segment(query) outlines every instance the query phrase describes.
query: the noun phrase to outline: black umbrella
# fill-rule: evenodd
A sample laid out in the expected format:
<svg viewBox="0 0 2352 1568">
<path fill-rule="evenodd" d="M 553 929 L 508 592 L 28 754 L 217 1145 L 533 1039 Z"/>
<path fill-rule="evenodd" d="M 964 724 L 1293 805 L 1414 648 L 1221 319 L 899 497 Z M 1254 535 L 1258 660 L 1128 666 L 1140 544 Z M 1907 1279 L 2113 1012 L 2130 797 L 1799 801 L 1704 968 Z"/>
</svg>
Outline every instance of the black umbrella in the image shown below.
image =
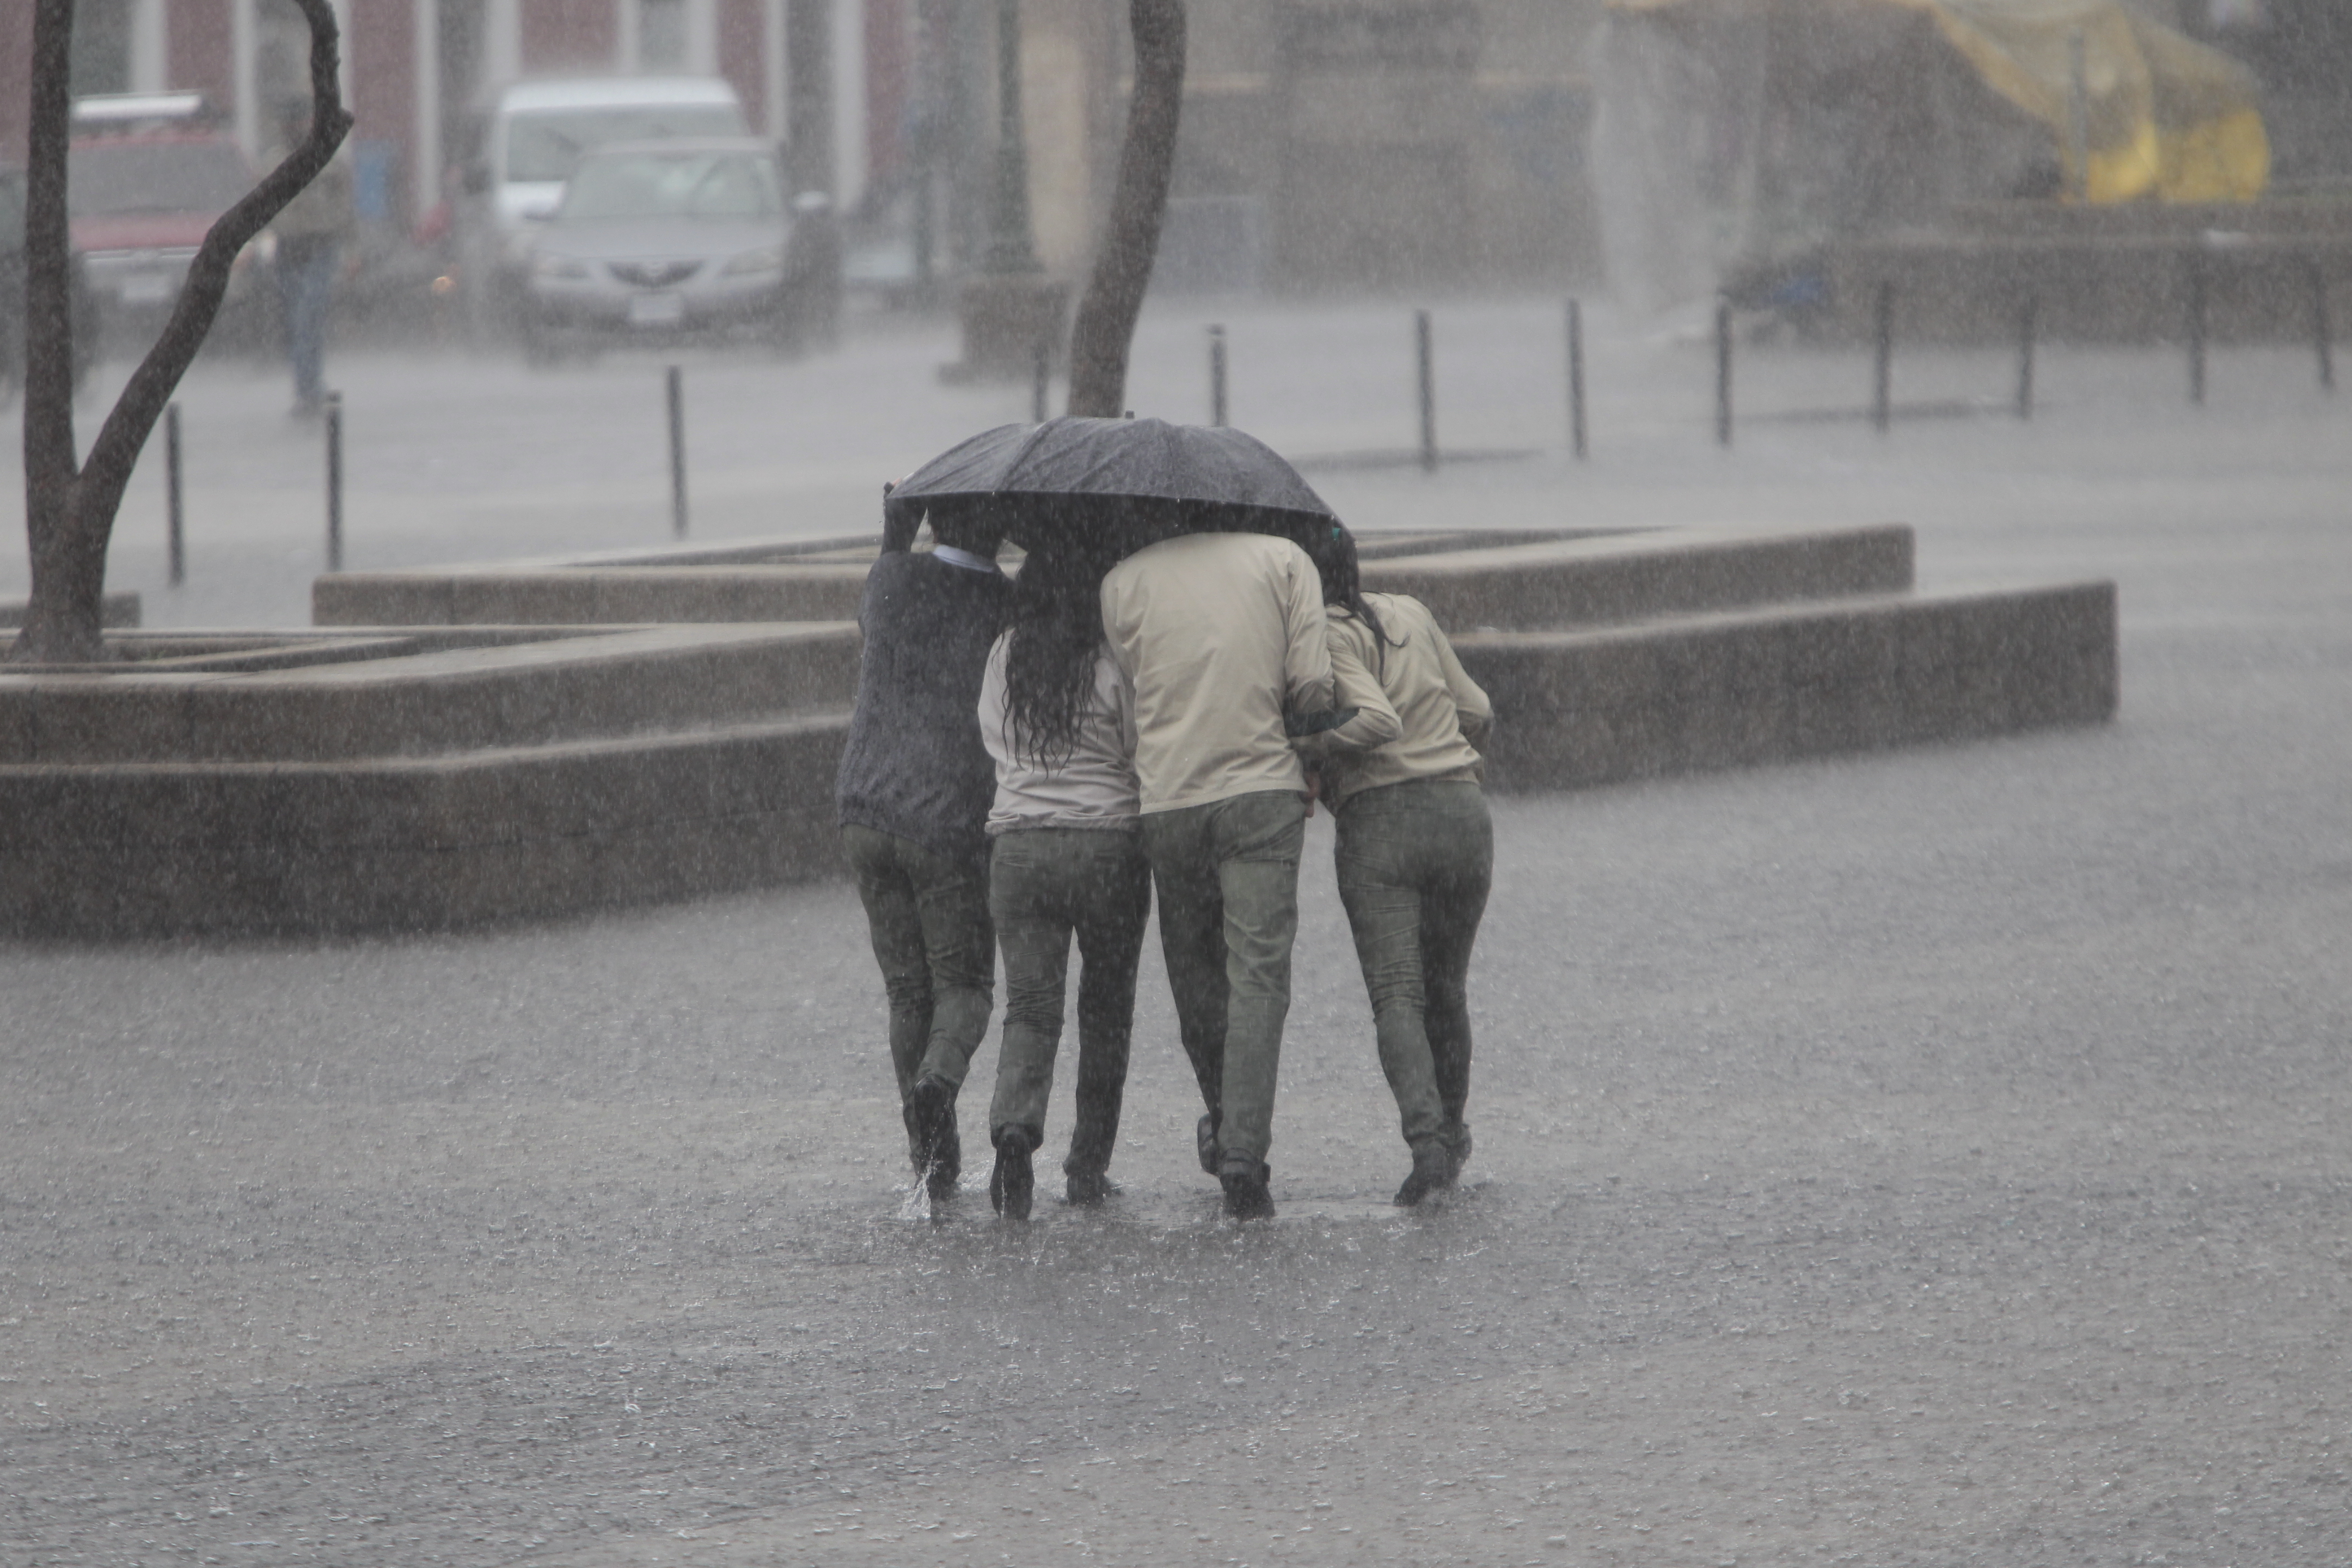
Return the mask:
<svg viewBox="0 0 2352 1568">
<path fill-rule="evenodd" d="M 885 551 L 908 549 L 925 511 L 934 507 L 978 508 L 1000 524 L 1011 541 L 1033 551 L 1058 537 L 1104 538 L 1126 551 L 1180 532 L 1247 531 L 1289 537 L 1313 552 L 1339 520 L 1291 465 L 1262 442 L 1236 429 L 1174 425 L 1158 419 L 1063 417 L 1036 426 L 1008 425 L 975 436 L 932 459 L 892 489 L 885 502 Z"/>
</svg>

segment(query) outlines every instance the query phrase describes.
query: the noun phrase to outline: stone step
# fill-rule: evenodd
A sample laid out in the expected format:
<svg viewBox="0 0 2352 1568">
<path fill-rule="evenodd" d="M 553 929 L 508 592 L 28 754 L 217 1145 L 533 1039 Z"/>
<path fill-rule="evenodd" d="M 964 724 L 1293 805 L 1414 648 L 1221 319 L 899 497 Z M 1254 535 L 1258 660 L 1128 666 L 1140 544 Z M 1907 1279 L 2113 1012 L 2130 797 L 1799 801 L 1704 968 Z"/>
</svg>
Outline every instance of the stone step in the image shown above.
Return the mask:
<svg viewBox="0 0 2352 1568">
<path fill-rule="evenodd" d="M 1488 751 L 1489 785 L 1504 789 L 1561 788 L 2106 721 L 2118 704 L 2116 587 L 2097 582 L 2006 590 L 1958 591 L 1795 605 L 1579 631 L 1466 634 L 1454 640 L 1465 669 L 1487 690 L 1498 715 Z"/>
<path fill-rule="evenodd" d="M 1536 630 L 1637 620 L 1678 613 L 1907 591 L 1914 582 L 1914 531 L 1904 524 L 1768 532 L 1727 529 L 1688 529 L 1601 535 L 1364 562 L 1361 573 L 1366 588 L 1418 597 L 1449 632 Z"/>
<path fill-rule="evenodd" d="M 156 657 L 100 673 L 0 668 L 0 764 L 163 764 L 208 762 L 310 763 L 395 756 L 432 756 L 722 723 L 851 703 L 855 696 L 859 642 L 854 624 L 500 629 L 460 637 L 391 629 L 362 636 L 208 639 L 183 634 L 142 634 L 117 640 L 119 647 Z"/>
<path fill-rule="evenodd" d="M 0 763 L 0 932 L 108 938 L 184 931 L 356 931 L 455 927 L 840 875 L 832 791 L 856 669 L 854 627 L 678 627 L 567 632 L 377 661 L 408 670 L 383 688 L 402 697 L 368 710 L 387 727 L 365 742 L 342 715 L 337 753 L 307 729 L 333 709 L 294 707 L 242 732 L 255 758 L 215 740 L 182 755 Z M 1488 784 L 1500 791 L 1554 789 L 2106 720 L 2117 701 L 2114 585 L 2087 584 L 1854 596 L 1572 630 L 1465 633 L 1455 639 L 1465 665 L 1496 700 Z M 751 721 L 698 723 L 690 715 L 714 704 L 706 666 L 660 652 L 677 646 L 748 650 L 730 679 L 741 701 L 762 668 L 776 712 Z M 269 672 L 176 678 L 236 689 L 260 710 L 301 683 Z M 0 675 L 7 682 L 101 684 L 136 710 L 138 677 Z M 586 729 L 660 713 L 661 732 L 586 734 Z M 363 664 L 303 672 L 320 685 L 336 668 L 349 690 L 372 690 Z M 320 645 L 460 636 L 387 631 L 350 638 L 313 633 Z M 543 679 L 570 662 L 585 674 L 567 688 Z M 564 691 L 586 705 L 564 727 Z M 250 645 L 209 658 L 257 657 Z M 533 694 L 503 700 L 506 681 Z"/>
<path fill-rule="evenodd" d="M 1434 533 L 1368 533 L 1363 539 L 1365 585 L 1421 597 L 1448 629 L 1538 629 L 1791 600 L 1904 591 L 1913 581 L 1913 536 L 1907 525 L 1771 531 L 1720 528 L 1522 535 L 1487 530 L 1453 541 Z M 758 544 L 680 550 L 667 565 L 660 552 L 635 552 L 618 559 L 329 574 L 313 583 L 313 621 L 318 626 L 586 625 L 610 623 L 855 620 L 867 568 L 866 562 L 838 560 L 840 541 L 826 541 L 825 559 L 760 557 Z"/>
<path fill-rule="evenodd" d="M 374 757 L 331 763 L 190 763 L 131 765 L 0 766 L 0 934 L 106 940 L 183 933 L 315 933 L 434 930 L 697 896 L 839 874 L 832 784 L 849 716 L 841 711 L 703 729 L 423 757 Z"/>
</svg>

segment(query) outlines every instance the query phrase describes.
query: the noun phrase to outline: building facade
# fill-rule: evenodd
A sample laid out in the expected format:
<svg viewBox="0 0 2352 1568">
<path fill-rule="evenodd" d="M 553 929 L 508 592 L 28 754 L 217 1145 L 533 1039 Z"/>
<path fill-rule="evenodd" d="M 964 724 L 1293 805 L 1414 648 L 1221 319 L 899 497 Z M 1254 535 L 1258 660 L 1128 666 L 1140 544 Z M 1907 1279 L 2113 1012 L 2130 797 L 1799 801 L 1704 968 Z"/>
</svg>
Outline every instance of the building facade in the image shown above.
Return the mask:
<svg viewBox="0 0 2352 1568">
<path fill-rule="evenodd" d="M 859 202 L 870 179 L 895 161 L 906 88 L 910 0 L 334 0 L 343 34 L 342 88 L 356 121 L 352 141 L 362 217 L 410 228 L 443 201 L 447 174 L 466 154 L 470 117 L 499 85 L 528 76 L 611 73 L 719 75 L 734 86 L 754 131 L 792 146 L 794 184 L 828 189 L 845 205 Z M 201 90 L 233 124 L 249 157 L 266 153 L 278 103 L 307 97 L 308 27 L 289 0 L 78 0 L 73 60 L 75 93 Z M 33 0 L 0 0 L 0 157 L 21 163 L 25 153 Z"/>
</svg>

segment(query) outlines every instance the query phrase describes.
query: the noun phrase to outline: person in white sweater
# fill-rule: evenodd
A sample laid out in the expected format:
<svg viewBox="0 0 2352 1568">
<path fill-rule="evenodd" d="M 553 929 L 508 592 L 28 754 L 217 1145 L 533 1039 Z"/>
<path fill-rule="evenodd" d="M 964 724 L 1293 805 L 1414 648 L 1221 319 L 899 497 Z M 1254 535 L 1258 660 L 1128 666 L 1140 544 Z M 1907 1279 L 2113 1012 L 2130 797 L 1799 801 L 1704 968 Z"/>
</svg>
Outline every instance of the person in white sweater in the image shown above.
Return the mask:
<svg viewBox="0 0 2352 1568">
<path fill-rule="evenodd" d="M 1034 1179 L 1031 1155 L 1040 1145 L 1064 1018 L 1066 969 L 1074 934 L 1081 959 L 1075 1127 L 1064 1169 L 1068 1202 L 1091 1205 L 1106 1197 L 1127 1072 L 1137 973 L 1150 895 L 1150 869 L 1141 844 L 1133 688 L 1105 643 L 1098 596 L 1105 559 L 1082 548 L 1057 544 L 1029 554 L 1014 584 L 1008 627 L 991 650 L 979 700 L 980 731 L 995 765 L 996 795 L 985 826 L 991 841 L 989 899 L 1003 964 L 1006 1003 L 990 1125 L 996 1156 L 989 1190 L 997 1211 L 1012 1220 L 1030 1217 Z"/>
</svg>

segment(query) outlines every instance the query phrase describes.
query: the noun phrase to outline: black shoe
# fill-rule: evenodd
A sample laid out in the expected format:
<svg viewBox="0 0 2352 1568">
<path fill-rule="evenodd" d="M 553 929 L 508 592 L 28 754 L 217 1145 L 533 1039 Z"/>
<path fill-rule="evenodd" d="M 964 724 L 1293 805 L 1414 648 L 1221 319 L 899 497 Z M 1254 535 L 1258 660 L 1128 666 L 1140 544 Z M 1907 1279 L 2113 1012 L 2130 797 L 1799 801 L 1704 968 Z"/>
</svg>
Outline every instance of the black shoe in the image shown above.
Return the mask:
<svg viewBox="0 0 2352 1568">
<path fill-rule="evenodd" d="M 1091 1206 L 1099 1205 L 1119 1189 L 1104 1173 L 1098 1171 L 1066 1172 L 1066 1200 L 1072 1205 Z"/>
<path fill-rule="evenodd" d="M 1220 1178 L 1223 1194 L 1223 1213 L 1238 1221 L 1274 1218 L 1276 1210 L 1269 1193 L 1270 1169 L 1265 1162 L 1257 1162 L 1254 1169 L 1233 1168 L 1223 1172 Z"/>
<path fill-rule="evenodd" d="M 928 1076 L 919 1081 L 908 1100 L 919 1156 L 918 1162 L 930 1196 L 938 1200 L 953 1194 L 961 1170 L 960 1142 L 955 1118 L 956 1087 L 935 1076 Z"/>
<path fill-rule="evenodd" d="M 1451 1163 L 1451 1172 L 1445 1184 L 1451 1186 L 1457 1181 L 1462 1171 L 1466 1167 L 1472 1153 L 1473 1142 L 1471 1131 L 1466 1123 L 1457 1121 L 1444 1124 L 1438 1135 L 1440 1142 L 1445 1146 Z"/>
<path fill-rule="evenodd" d="M 1220 1113 L 1213 1110 L 1202 1115 L 1196 1125 L 1196 1152 L 1203 1173 L 1213 1175 L 1220 1174 L 1221 1153 L 1218 1137 L 1221 1121 Z"/>
<path fill-rule="evenodd" d="M 1454 1185 L 1455 1167 L 1453 1152 L 1440 1139 L 1431 1138 L 1414 1146 L 1412 1168 L 1392 1201 L 1396 1207 L 1414 1207 L 1432 1193 Z"/>
<path fill-rule="evenodd" d="M 993 1209 L 1007 1219 L 1025 1222 L 1031 1217 L 1034 1184 L 1034 1174 L 1026 1135 L 1017 1131 L 996 1142 L 996 1156 L 990 1180 L 990 1197 Z"/>
</svg>

